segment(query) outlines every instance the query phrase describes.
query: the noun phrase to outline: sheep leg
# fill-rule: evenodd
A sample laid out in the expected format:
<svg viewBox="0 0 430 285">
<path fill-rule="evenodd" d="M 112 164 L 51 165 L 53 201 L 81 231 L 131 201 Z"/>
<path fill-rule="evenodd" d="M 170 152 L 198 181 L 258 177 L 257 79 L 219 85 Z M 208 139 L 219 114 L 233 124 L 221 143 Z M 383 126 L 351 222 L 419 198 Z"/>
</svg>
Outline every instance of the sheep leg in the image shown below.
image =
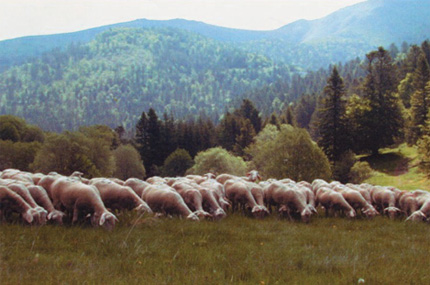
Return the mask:
<svg viewBox="0 0 430 285">
<path fill-rule="evenodd" d="M 78 218 L 78 210 L 77 203 L 75 203 L 73 211 L 72 225 L 73 224 L 76 222 L 77 222 Z"/>
</svg>

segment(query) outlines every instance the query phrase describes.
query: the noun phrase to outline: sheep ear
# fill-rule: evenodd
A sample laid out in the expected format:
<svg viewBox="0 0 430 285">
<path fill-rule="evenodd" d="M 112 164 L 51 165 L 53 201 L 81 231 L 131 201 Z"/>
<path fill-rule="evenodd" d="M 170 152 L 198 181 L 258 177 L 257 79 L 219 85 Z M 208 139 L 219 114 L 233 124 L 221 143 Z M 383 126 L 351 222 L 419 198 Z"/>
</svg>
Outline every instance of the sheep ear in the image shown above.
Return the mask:
<svg viewBox="0 0 430 285">
<path fill-rule="evenodd" d="M 101 226 L 105 223 L 106 219 L 106 213 L 103 213 L 100 219 L 99 224 Z"/>
<path fill-rule="evenodd" d="M 262 178 L 258 173 L 257 178 L 260 180 L 262 180 Z"/>
</svg>

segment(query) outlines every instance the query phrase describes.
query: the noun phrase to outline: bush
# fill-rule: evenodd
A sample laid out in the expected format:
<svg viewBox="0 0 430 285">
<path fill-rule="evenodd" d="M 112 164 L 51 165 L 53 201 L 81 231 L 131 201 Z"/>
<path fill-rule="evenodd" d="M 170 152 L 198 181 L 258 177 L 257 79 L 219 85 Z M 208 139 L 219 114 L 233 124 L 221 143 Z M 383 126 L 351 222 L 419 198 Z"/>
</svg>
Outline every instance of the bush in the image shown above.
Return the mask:
<svg viewBox="0 0 430 285">
<path fill-rule="evenodd" d="M 350 171 L 349 176 L 349 181 L 352 183 L 358 184 L 371 177 L 373 171 L 368 162 L 364 162 L 358 161 L 353 166 Z"/>
<path fill-rule="evenodd" d="M 199 152 L 194 159 L 195 165 L 187 171 L 187 174 L 198 174 L 202 175 L 209 172 L 217 174 L 223 173 L 227 173 L 235 175 L 241 176 L 245 175 L 247 170 L 247 166 L 245 162 L 241 157 L 237 157 L 231 154 L 226 150 L 220 147 L 215 147 L 202 152 Z"/>
<path fill-rule="evenodd" d="M 143 163 L 137 150 L 131 145 L 122 145 L 113 151 L 115 162 L 115 167 L 114 176 L 120 179 L 125 180 L 132 177 L 142 179 L 145 177 L 146 173 Z"/>
<path fill-rule="evenodd" d="M 191 157 L 189 153 L 186 150 L 182 149 L 177 149 L 166 158 L 163 165 L 163 170 L 162 172 L 164 176 L 184 176 L 185 172 L 190 168 L 193 166 L 194 162 Z"/>
<path fill-rule="evenodd" d="M 37 154 L 32 167 L 35 171 L 47 173 L 53 171 L 66 175 L 70 175 L 75 171 L 81 171 L 89 177 L 108 176 L 112 175 L 115 165 L 114 157 L 110 148 L 110 143 L 106 140 L 95 136 L 89 137 L 80 132 L 66 132 L 62 134 L 52 134 L 48 135 L 41 149 Z"/>
<path fill-rule="evenodd" d="M 294 127 L 290 125 L 282 125 L 278 131 L 274 125 L 268 125 L 255 137 L 255 143 L 250 146 L 247 151 L 251 156 L 253 162 L 262 175 L 268 178 L 277 178 L 275 179 L 290 178 L 297 181 L 305 180 L 310 181 L 319 178 L 327 180 L 331 177 L 330 165 L 326 156 L 316 143 L 312 141 L 306 130 Z"/>
<path fill-rule="evenodd" d="M 37 153 L 41 147 L 41 144 L 38 142 L 29 142 L 31 143 L 17 142 L 15 143 L 10 140 L 4 141 L 0 139 L 0 170 L 8 168 L 14 168 L 19 169 L 23 171 L 30 171 L 30 165 L 34 160 Z"/>
</svg>

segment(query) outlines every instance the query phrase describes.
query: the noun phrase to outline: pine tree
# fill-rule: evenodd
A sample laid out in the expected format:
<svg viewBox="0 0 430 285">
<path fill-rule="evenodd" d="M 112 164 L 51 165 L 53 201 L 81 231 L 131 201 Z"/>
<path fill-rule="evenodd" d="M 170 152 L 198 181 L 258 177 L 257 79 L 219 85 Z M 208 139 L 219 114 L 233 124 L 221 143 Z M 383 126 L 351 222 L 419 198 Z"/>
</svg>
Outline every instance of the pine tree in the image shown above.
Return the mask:
<svg viewBox="0 0 430 285">
<path fill-rule="evenodd" d="M 297 124 L 295 116 L 291 106 L 288 106 L 288 107 L 285 114 L 285 123 L 295 127 Z"/>
<path fill-rule="evenodd" d="M 426 90 L 427 83 L 430 81 L 430 72 L 429 65 L 427 61 L 426 56 L 422 53 L 419 59 L 417 67 L 413 75 L 413 81 L 412 83 L 415 90 L 411 98 L 411 137 L 412 137 L 410 142 L 413 144 L 421 137 L 422 133 L 422 129 L 425 125 L 427 118 L 428 111 L 430 106 L 430 94 Z"/>
<path fill-rule="evenodd" d="M 253 141 L 254 136 L 255 137 L 256 133 L 252 124 L 250 120 L 248 119 L 242 119 L 241 123 L 239 124 L 241 125 L 240 129 L 240 133 L 236 138 L 235 140 L 236 142 L 233 149 L 235 153 L 239 156 L 243 156 L 245 152 L 244 151 L 246 147 L 250 145 Z"/>
<path fill-rule="evenodd" d="M 251 124 L 252 124 L 255 131 L 257 133 L 261 130 L 262 122 L 262 120 L 257 109 L 255 107 L 253 103 L 248 99 L 244 99 L 240 108 L 236 113 L 240 116 L 250 120 Z"/>
<path fill-rule="evenodd" d="M 349 147 L 349 139 L 347 121 L 345 115 L 346 110 L 345 89 L 343 80 L 340 76 L 336 67 L 335 66 L 324 90 L 322 104 L 318 111 L 318 117 L 319 119 L 317 125 L 318 131 L 320 135 L 318 142 L 319 145 L 326 154 L 329 159 L 334 164 L 338 161 L 340 157 Z"/>
<path fill-rule="evenodd" d="M 147 133 L 148 125 L 148 120 L 147 116 L 145 112 L 142 112 L 142 114 L 139 120 L 136 125 L 136 129 L 135 140 L 137 147 L 137 149 L 140 155 L 142 160 L 144 161 L 147 159 L 146 156 L 147 155 L 149 151 L 148 140 L 148 131 Z"/>
<path fill-rule="evenodd" d="M 393 144 L 396 138 L 402 136 L 403 119 L 400 102 L 397 94 L 394 92 L 397 86 L 396 77 L 396 71 L 391 58 L 386 50 L 381 47 L 377 50 L 366 55 L 367 61 L 366 74 L 362 87 L 362 96 L 359 100 L 351 101 L 349 114 L 352 119 L 354 138 L 354 144 L 357 151 L 371 150 L 372 154 L 377 154 L 379 149 Z"/>
</svg>

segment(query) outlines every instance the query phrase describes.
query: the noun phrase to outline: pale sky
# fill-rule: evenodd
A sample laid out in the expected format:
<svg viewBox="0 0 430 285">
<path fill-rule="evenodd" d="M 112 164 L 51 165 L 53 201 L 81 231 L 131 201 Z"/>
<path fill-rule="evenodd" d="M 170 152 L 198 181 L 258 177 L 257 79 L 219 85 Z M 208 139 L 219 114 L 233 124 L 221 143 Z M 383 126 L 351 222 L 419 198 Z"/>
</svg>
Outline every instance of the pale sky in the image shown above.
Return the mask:
<svg viewBox="0 0 430 285">
<path fill-rule="evenodd" d="M 158 20 L 163 20 L 179 18 L 200 21 L 210 24 L 226 27 L 253 30 L 270 30 L 278 28 L 296 20 L 303 19 L 311 20 L 323 17 L 341 8 L 352 5 L 366 0 L 0 0 L 0 40 L 32 35 L 53 34 L 77 31 L 100 26 L 144 18 Z"/>
</svg>

